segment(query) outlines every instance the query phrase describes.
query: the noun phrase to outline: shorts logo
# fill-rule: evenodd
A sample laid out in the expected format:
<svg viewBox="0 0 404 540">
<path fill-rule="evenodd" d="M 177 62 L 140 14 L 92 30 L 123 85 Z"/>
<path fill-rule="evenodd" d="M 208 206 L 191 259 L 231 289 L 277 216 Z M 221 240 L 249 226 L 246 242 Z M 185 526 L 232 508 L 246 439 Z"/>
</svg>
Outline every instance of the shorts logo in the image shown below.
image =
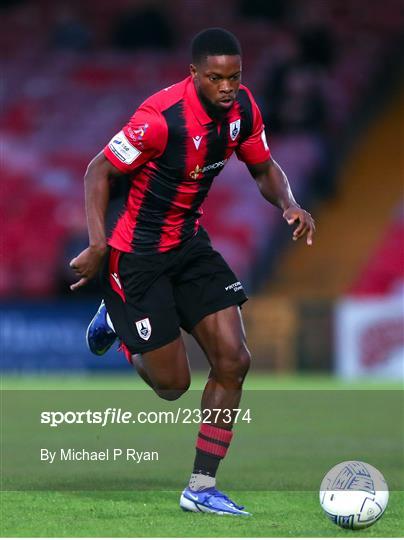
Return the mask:
<svg viewBox="0 0 404 540">
<path fill-rule="evenodd" d="M 241 121 L 242 120 L 238 119 L 233 122 L 231 122 L 229 127 L 230 131 L 230 135 L 233 142 L 236 139 L 239 134 L 240 130 L 240 125 Z"/>
<path fill-rule="evenodd" d="M 147 341 L 150 338 L 152 330 L 151 331 L 151 326 L 149 318 L 145 318 L 135 323 L 137 328 L 138 333 L 141 338 Z"/>
<path fill-rule="evenodd" d="M 111 276 L 114 280 L 119 288 L 120 289 L 122 290 L 122 286 L 118 275 L 117 273 L 111 273 Z"/>
<path fill-rule="evenodd" d="M 234 283 L 233 283 L 225 287 L 225 291 L 231 291 L 236 292 L 243 289 L 243 288 L 240 282 L 239 281 Z"/>
</svg>

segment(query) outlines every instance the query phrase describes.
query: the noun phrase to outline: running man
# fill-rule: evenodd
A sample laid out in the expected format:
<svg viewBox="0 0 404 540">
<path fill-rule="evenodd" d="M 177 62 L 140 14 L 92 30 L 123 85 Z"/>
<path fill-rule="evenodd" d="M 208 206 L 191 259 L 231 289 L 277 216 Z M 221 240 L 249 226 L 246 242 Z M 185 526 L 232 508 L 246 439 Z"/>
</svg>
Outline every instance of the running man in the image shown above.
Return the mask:
<svg viewBox="0 0 404 540">
<path fill-rule="evenodd" d="M 206 231 L 199 226 L 200 208 L 214 180 L 234 152 L 247 166 L 265 200 L 280 208 L 288 224 L 296 224 L 292 239 L 306 238 L 307 245 L 311 245 L 315 226 L 311 215 L 301 208 L 294 199 L 286 176 L 278 164 L 271 158 L 260 111 L 249 89 L 241 84 L 241 49 L 236 37 L 225 29 L 211 28 L 198 33 L 192 41 L 192 60 L 189 77 L 153 95 L 142 104 L 124 127 L 90 163 L 85 176 L 85 197 L 90 245 L 69 263 L 79 278 L 70 288 L 76 290 L 100 273 L 104 300 L 87 330 L 87 342 L 92 353 L 103 354 L 118 338 L 128 359 L 148 385 L 162 398 L 172 400 L 179 398 L 190 386 L 190 370 L 180 328 L 192 334 L 205 353 L 211 368 L 202 398 L 201 409 L 236 409 L 239 404 L 243 382 L 250 365 L 250 354 L 247 348 L 240 307 L 247 299 L 240 282 L 219 253 L 213 249 Z M 226 455 L 233 436 L 232 424 L 220 414 L 215 424 L 201 423 L 197 438 L 195 461 L 189 484 L 181 495 L 180 506 L 187 511 L 237 515 L 251 515 L 216 489 L 215 477 L 220 462 Z M 124 176 L 130 177 L 131 185 L 124 208 L 116 222 L 111 235 L 106 238 L 105 219 L 109 198 L 110 181 Z"/>
</svg>

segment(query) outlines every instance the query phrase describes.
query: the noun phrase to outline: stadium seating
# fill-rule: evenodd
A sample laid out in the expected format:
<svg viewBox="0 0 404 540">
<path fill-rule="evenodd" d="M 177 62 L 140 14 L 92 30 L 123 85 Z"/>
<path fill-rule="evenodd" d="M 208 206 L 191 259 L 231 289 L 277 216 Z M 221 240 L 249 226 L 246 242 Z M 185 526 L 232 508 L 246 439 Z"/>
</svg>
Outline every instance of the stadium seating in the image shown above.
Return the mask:
<svg viewBox="0 0 404 540">
<path fill-rule="evenodd" d="M 392 219 L 384 233 L 381 240 L 352 285 L 348 292 L 351 295 L 359 296 L 380 295 L 392 294 L 404 291 L 404 201 L 396 210 Z"/>
<path fill-rule="evenodd" d="M 290 62 L 299 48 L 298 34 L 320 25 L 332 33 L 338 54 L 334 63 L 327 68 L 310 68 L 310 80 L 320 90 L 329 112 L 324 128 L 328 137 L 337 139 L 381 63 L 394 44 L 401 27 L 399 18 L 392 15 L 400 3 L 390 0 L 391 11 L 376 3 L 370 5 L 366 0 L 328 1 L 309 0 L 303 5 L 296 0 L 289 3 L 292 10 L 287 19 L 275 25 L 269 20 L 243 19 L 236 2 L 229 0 L 215 4 L 214 18 L 203 2 L 180 1 L 160 4 L 168 22 L 175 31 L 176 42 L 170 51 L 141 49 L 126 51 L 112 46 L 113 33 L 128 4 L 125 0 L 88 2 L 64 10 L 51 0 L 18 2 L 4 11 L 4 28 L 0 40 L 5 57 L 5 105 L 0 119 L 4 152 L 2 179 L 3 193 L 0 206 L 6 221 L 0 266 L 0 296 L 47 296 L 57 292 L 62 266 L 68 263 L 62 259 L 65 246 L 74 235 L 86 236 L 82 191 L 82 179 L 87 163 L 122 125 L 140 102 L 151 93 L 186 76 L 188 60 L 186 45 L 192 35 L 202 27 L 214 24 L 228 27 L 236 33 L 244 45 L 245 79 L 252 88 L 265 113 L 272 105 L 266 102 L 265 84 L 277 65 Z M 240 275 L 246 277 L 259 254 L 279 229 L 280 213 L 266 205 L 256 194 L 256 188 L 243 165 L 234 158 L 223 171 L 206 203 L 204 223 L 211 233 L 213 241 Z M 284 166 L 297 194 L 301 195 L 311 188 L 310 179 L 324 162 L 324 152 L 318 133 L 309 128 L 294 132 L 273 133 L 270 139 L 274 154 Z M 295 103 L 300 89 L 288 79 L 291 86 L 291 100 Z"/>
<path fill-rule="evenodd" d="M 381 280 L 385 281 L 386 292 L 389 287 L 387 278 L 390 267 L 391 280 L 398 279 L 403 268 L 398 261 L 403 255 L 403 248 L 398 250 L 402 228 L 396 202 L 401 200 L 403 191 L 403 177 L 397 157 L 401 151 L 401 120 L 404 109 L 402 93 L 398 92 L 395 98 L 390 100 L 389 104 L 367 128 L 351 150 L 340 170 L 340 179 L 337 196 L 323 205 L 316 214 L 319 225 L 313 249 L 308 250 L 304 243 L 299 243 L 286 252 L 267 286 L 266 293 L 271 294 L 281 294 L 297 298 L 334 298 L 347 293 L 355 294 L 367 290 L 369 294 L 380 292 L 381 283 L 377 285 L 374 278 L 365 277 L 375 264 L 379 272 L 384 266 L 386 274 Z M 396 217 L 393 223 L 389 224 L 393 209 Z M 398 247 L 394 253 L 394 243 Z"/>
</svg>

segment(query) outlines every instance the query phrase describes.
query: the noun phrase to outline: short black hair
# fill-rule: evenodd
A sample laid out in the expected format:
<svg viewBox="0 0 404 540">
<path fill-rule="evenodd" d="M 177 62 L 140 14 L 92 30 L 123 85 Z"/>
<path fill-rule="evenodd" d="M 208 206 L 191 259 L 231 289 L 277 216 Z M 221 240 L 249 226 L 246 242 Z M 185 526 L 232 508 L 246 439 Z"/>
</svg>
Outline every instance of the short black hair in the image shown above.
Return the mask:
<svg viewBox="0 0 404 540">
<path fill-rule="evenodd" d="M 191 45 L 191 53 L 192 61 L 195 65 L 199 63 L 208 56 L 229 55 L 241 55 L 241 47 L 237 38 L 230 32 L 222 28 L 215 27 L 206 29 L 198 33 L 193 39 Z"/>
</svg>

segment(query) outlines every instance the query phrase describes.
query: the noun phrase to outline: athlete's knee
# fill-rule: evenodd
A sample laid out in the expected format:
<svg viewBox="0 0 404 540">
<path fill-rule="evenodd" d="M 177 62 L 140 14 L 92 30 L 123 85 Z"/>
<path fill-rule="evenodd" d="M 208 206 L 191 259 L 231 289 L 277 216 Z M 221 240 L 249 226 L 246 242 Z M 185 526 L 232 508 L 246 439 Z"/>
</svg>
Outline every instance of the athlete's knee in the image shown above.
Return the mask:
<svg viewBox="0 0 404 540">
<path fill-rule="evenodd" d="M 185 374 L 180 377 L 176 377 L 175 379 L 161 379 L 155 382 L 154 386 L 154 390 L 158 396 L 165 400 L 172 401 L 179 399 L 189 388 L 190 384 L 190 378 L 189 374 Z"/>
<path fill-rule="evenodd" d="M 213 365 L 213 371 L 216 377 L 225 381 L 230 381 L 242 384 L 243 381 L 250 367 L 251 361 L 251 355 L 244 343 L 237 346 L 229 346 L 220 351 Z"/>
<path fill-rule="evenodd" d="M 251 356 L 249 351 L 244 344 L 234 353 L 233 362 L 234 366 L 233 369 L 234 375 L 238 382 L 242 383 L 249 370 L 251 362 Z"/>
<path fill-rule="evenodd" d="M 188 390 L 189 386 L 190 385 L 188 385 L 181 388 L 170 388 L 154 387 L 154 390 L 159 397 L 168 401 L 173 401 L 178 399 Z"/>
<path fill-rule="evenodd" d="M 174 401 L 180 398 L 186 391 L 186 389 L 158 389 L 156 388 L 154 389 L 157 395 L 161 398 L 168 401 Z"/>
<path fill-rule="evenodd" d="M 240 372 L 241 370 L 243 381 L 250 368 L 251 362 L 251 354 L 247 347 L 243 345 L 243 351 L 240 358 Z"/>
</svg>

